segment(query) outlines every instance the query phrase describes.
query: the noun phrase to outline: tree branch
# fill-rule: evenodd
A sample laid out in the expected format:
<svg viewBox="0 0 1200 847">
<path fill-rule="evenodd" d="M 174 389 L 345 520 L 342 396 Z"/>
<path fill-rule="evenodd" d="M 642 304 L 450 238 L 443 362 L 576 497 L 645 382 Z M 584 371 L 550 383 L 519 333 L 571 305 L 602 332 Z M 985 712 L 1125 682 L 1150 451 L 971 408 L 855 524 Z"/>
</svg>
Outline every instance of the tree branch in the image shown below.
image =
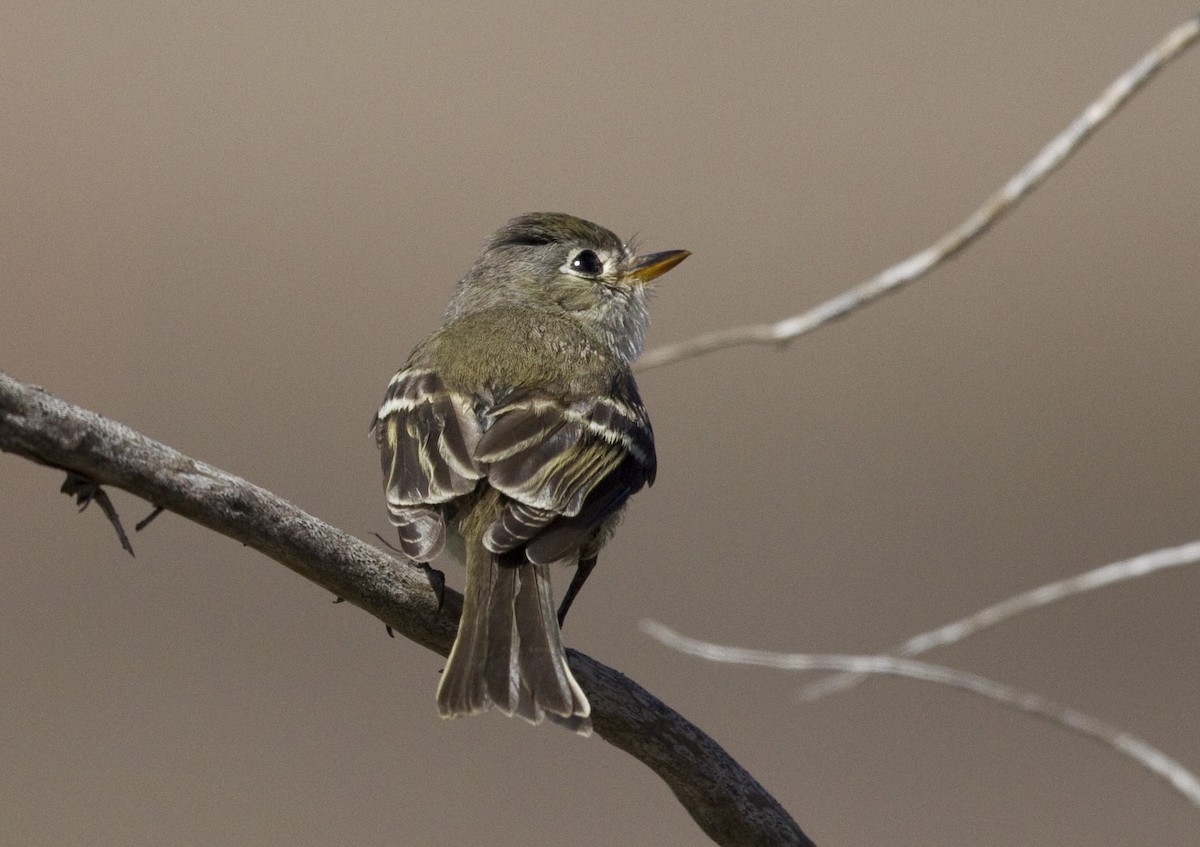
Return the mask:
<svg viewBox="0 0 1200 847">
<path fill-rule="evenodd" d="M 1098 127 L 1110 118 L 1167 63 L 1183 53 L 1200 35 L 1200 15 L 1175 28 L 1113 83 L 1038 154 L 970 216 L 928 248 L 892 266 L 872 278 L 803 313 L 775 322 L 722 329 L 647 351 L 640 357 L 637 367 L 639 372 L 729 347 L 751 344 L 783 345 L 835 319 L 841 318 L 921 277 L 974 241 L 1076 152 Z"/>
<path fill-rule="evenodd" d="M 850 674 L 887 674 L 954 687 L 1003 705 L 1047 720 L 1057 725 L 1104 744 L 1165 781 L 1195 807 L 1200 807 L 1200 780 L 1180 763 L 1142 739 L 1071 707 L 1059 704 L 1039 694 L 1023 691 L 976 674 L 909 659 L 889 656 L 785 653 L 720 645 L 684 636 L 657 622 L 643 621 L 643 630 L 668 647 L 714 662 L 761 666 L 793 671 L 834 670 Z"/>
<path fill-rule="evenodd" d="M 463 600 L 458 593 L 447 589 L 442 607 L 421 571 L 304 512 L 266 490 L 182 454 L 123 425 L 20 382 L 0 371 L 0 449 L 87 478 L 95 484 L 117 487 L 246 544 L 380 619 L 397 633 L 445 657 L 453 642 Z M 626 676 L 577 651 L 569 651 L 572 670 L 590 697 L 594 730 L 605 740 L 640 760 L 659 775 L 706 834 L 719 845 L 812 845 L 810 841 L 779 803 L 714 740 Z"/>
<path fill-rule="evenodd" d="M 1200 541 L 1193 541 L 1183 545 L 1153 551 L 1106 565 L 1014 595 L 943 626 L 919 634 L 884 651 L 883 656 L 912 657 L 935 648 L 957 642 L 1013 617 L 1068 598 L 1130 579 L 1139 578 L 1162 569 L 1200 563 Z M 844 672 L 822 678 L 804 687 L 800 694 L 800 700 L 809 702 L 852 688 L 865 678 L 858 673 Z"/>
</svg>

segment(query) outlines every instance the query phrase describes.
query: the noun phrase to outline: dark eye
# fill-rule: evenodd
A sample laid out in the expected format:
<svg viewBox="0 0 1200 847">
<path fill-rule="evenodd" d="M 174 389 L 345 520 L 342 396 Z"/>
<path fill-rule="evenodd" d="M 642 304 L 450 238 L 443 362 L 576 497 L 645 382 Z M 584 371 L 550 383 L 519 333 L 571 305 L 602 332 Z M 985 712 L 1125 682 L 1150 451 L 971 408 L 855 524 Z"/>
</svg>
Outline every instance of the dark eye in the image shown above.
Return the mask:
<svg viewBox="0 0 1200 847">
<path fill-rule="evenodd" d="M 602 273 L 604 268 L 603 263 L 597 254 L 593 251 L 589 249 L 585 249 L 576 254 L 570 262 L 571 269 L 579 273 L 589 276 L 598 276 Z"/>
</svg>

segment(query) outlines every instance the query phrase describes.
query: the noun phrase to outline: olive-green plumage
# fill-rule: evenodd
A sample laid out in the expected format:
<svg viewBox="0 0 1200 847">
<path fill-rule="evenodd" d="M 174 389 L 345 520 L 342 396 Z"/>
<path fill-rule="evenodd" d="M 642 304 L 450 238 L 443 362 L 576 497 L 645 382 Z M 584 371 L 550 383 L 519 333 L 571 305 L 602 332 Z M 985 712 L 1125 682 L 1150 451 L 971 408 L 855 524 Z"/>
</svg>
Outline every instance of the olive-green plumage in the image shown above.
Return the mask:
<svg viewBox="0 0 1200 847">
<path fill-rule="evenodd" d="M 628 365 L 598 337 L 582 329 L 577 319 L 548 310 L 536 310 L 520 305 L 501 304 L 464 315 L 436 332 L 414 352 L 411 362 L 436 361 L 442 381 L 452 390 L 469 392 L 477 389 L 482 373 L 492 385 L 514 388 L 557 387 L 566 395 L 589 396 L 606 391 L 614 373 L 621 373 Z"/>
<path fill-rule="evenodd" d="M 373 428 L 381 453 L 389 513 L 405 553 L 416 562 L 429 562 L 446 544 L 468 567 L 460 629 L 438 689 L 439 711 L 446 717 L 483 711 L 492 705 L 537 723 L 546 715 L 583 733 L 590 731 L 590 705 L 567 666 L 559 626 L 631 494 L 653 481 L 656 466 L 652 431 L 629 367 L 641 348 L 647 321 L 647 284 L 688 256 L 684 250 L 637 257 L 611 231 L 567 214 L 537 213 L 514 219 L 495 234 L 456 289 L 443 326 L 418 346 L 391 382 Z M 548 571 L 554 563 L 579 566 L 555 618 Z"/>
</svg>

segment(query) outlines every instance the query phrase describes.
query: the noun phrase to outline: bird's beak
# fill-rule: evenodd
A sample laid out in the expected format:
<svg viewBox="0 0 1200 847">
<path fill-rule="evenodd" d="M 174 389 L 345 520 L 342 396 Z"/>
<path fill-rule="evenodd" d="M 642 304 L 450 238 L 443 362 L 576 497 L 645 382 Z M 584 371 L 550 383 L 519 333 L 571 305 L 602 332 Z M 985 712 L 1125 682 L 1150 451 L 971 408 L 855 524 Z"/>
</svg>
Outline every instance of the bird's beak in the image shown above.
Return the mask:
<svg viewBox="0 0 1200 847">
<path fill-rule="evenodd" d="M 686 250 L 671 250 L 642 256 L 635 257 L 626 274 L 641 283 L 647 283 L 664 274 L 687 258 L 691 253 Z"/>
</svg>

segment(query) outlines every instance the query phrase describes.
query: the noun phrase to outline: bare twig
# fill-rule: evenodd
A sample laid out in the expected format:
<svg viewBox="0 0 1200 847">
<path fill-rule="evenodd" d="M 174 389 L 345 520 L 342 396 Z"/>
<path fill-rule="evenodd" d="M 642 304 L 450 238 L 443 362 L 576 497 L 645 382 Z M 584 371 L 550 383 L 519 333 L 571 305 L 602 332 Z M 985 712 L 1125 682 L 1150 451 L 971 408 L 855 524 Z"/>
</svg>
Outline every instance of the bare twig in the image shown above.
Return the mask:
<svg viewBox="0 0 1200 847">
<path fill-rule="evenodd" d="M 888 674 L 951 686 L 1036 716 L 1103 743 L 1167 782 L 1194 806 L 1200 808 L 1200 780 L 1181 764 L 1145 741 L 1077 710 L 1054 702 L 1040 695 L 1022 691 L 978 675 L 913 660 L 884 656 L 864 656 L 821 654 L 785 654 L 719 645 L 686 637 L 657 622 L 643 620 L 642 629 L 667 646 L 711 661 L 747 665 L 754 665 L 794 671 L 815 670 L 834 670 L 856 674 Z"/>
<path fill-rule="evenodd" d="M 115 486 L 252 547 L 380 619 L 395 632 L 442 655 L 448 655 L 462 607 L 462 595 L 447 589 L 441 602 L 424 574 L 354 537 L 315 518 L 258 486 L 188 457 L 121 424 L 61 400 L 0 372 L 0 448 L 40 463 L 70 470 L 99 484 Z M 812 845 L 780 804 L 710 737 L 624 675 L 576 651 L 569 651 L 570 666 L 592 702 L 593 729 L 608 742 L 632 755 L 657 772 L 712 841 L 722 845 Z"/>
<path fill-rule="evenodd" d="M 124 550 L 134 557 L 133 549 L 114 506 L 108 495 L 98 483 L 84 475 L 68 470 L 66 478 L 59 490 L 75 499 L 81 513 L 92 502 L 98 503 L 102 511 L 113 527 Z"/>
<path fill-rule="evenodd" d="M 1158 44 L 1117 79 L 1060 134 L 1046 145 L 1034 158 L 964 221 L 930 247 L 887 269 L 875 277 L 801 314 L 775 322 L 722 329 L 648 351 L 639 360 L 638 369 L 642 371 L 729 347 L 750 344 L 785 344 L 835 319 L 842 317 L 922 276 L 960 251 L 1009 211 L 1070 157 L 1097 128 L 1111 117 L 1167 63 L 1184 52 L 1200 34 L 1199 15 L 1175 28 Z"/>
<path fill-rule="evenodd" d="M 140 532 L 145 529 L 148 525 L 164 511 L 163 507 L 155 506 L 149 514 L 135 525 L 135 532 Z"/>
<path fill-rule="evenodd" d="M 939 628 L 919 634 L 885 651 L 888 656 L 913 657 L 934 648 L 956 642 L 1015 616 L 1070 597 L 1165 569 L 1200 562 L 1200 540 L 1175 547 L 1162 549 L 1102 566 L 1066 579 L 1047 584 L 1008 598 Z M 801 689 L 800 700 L 810 701 L 851 688 L 863 679 L 862 674 L 840 673 L 813 682 Z"/>
</svg>

